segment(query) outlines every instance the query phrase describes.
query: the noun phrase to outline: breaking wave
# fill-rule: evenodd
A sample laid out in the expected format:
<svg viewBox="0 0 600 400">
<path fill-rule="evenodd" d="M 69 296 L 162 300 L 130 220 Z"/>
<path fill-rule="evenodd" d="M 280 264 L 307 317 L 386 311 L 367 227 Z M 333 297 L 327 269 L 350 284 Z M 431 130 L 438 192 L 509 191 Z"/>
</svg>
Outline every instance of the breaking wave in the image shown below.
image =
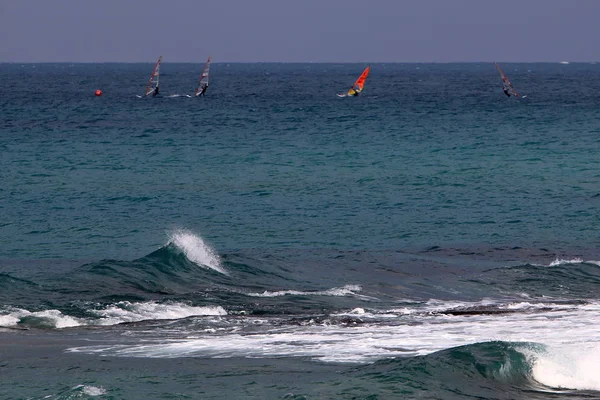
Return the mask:
<svg viewBox="0 0 600 400">
<path fill-rule="evenodd" d="M 361 296 L 356 293 L 361 291 L 361 287 L 357 285 L 346 285 L 339 288 L 333 288 L 328 290 L 320 291 L 301 291 L 293 290 L 271 291 L 265 291 L 261 293 L 248 293 L 249 296 L 256 297 L 275 297 L 291 295 L 306 296 L 348 296 L 346 295 Z M 365 295 L 360 297 L 366 297 Z"/>
<path fill-rule="evenodd" d="M 588 344 L 553 346 L 549 346 L 542 351 L 528 354 L 532 360 L 532 377 L 538 382 L 546 386 L 558 389 L 592 390 L 600 391 L 600 377 L 598 373 L 597 366 L 600 362 L 600 344 Z"/>
<path fill-rule="evenodd" d="M 191 232 L 184 230 L 177 230 L 168 235 L 170 236 L 169 240 L 173 245 L 184 253 L 187 258 L 198 266 L 207 267 L 222 274 L 228 275 L 228 272 L 222 267 L 220 258 L 216 252 L 199 236 Z"/>
<path fill-rule="evenodd" d="M 194 306 L 186 304 L 173 302 L 165 303 L 148 302 L 136 303 L 123 301 L 100 308 L 89 308 L 86 313 L 91 316 L 85 318 L 66 315 L 58 310 L 48 310 L 32 312 L 25 309 L 15 308 L 10 308 L 0 311 L 0 326 L 12 328 L 53 329 L 59 329 L 90 325 L 113 325 L 150 320 L 174 320 L 186 318 L 193 316 L 223 316 L 228 314 L 222 306 Z"/>
</svg>

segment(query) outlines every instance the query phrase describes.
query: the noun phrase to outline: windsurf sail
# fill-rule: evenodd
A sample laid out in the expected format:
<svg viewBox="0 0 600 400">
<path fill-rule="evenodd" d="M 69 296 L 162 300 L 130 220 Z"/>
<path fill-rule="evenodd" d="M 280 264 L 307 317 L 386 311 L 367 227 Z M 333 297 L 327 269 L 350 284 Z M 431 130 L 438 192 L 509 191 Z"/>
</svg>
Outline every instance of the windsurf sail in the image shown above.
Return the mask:
<svg viewBox="0 0 600 400">
<path fill-rule="evenodd" d="M 209 83 L 209 73 L 210 69 L 211 57 L 209 56 L 205 64 L 196 90 L 195 95 L 196 96 L 204 95 L 208 87 Z"/>
<path fill-rule="evenodd" d="M 364 87 L 365 82 L 369 74 L 370 70 L 370 66 L 366 66 L 368 67 L 366 68 L 348 91 L 346 95 L 349 96 L 358 96 L 362 91 Z"/>
<path fill-rule="evenodd" d="M 145 96 L 147 96 L 154 93 L 155 91 L 158 92 L 159 78 L 160 65 L 162 60 L 162 56 L 160 56 L 155 66 L 147 84 L 145 92 Z"/>
<path fill-rule="evenodd" d="M 508 97 L 512 96 L 519 97 L 519 95 L 508 78 L 497 63 L 494 63 L 494 64 L 498 71 L 501 77 L 502 81 L 503 91 Z"/>
</svg>

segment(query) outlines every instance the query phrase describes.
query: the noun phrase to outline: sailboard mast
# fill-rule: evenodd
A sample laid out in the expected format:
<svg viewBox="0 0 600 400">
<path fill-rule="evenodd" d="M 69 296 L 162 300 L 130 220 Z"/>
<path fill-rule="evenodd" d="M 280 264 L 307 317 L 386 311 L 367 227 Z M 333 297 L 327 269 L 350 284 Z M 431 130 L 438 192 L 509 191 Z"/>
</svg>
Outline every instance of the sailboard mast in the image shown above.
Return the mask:
<svg viewBox="0 0 600 400">
<path fill-rule="evenodd" d="M 162 56 L 160 56 L 155 66 L 147 84 L 145 92 L 145 96 L 147 96 L 151 94 L 158 88 L 159 82 L 159 75 L 160 65 L 162 60 Z"/>
<path fill-rule="evenodd" d="M 202 72 L 200 78 L 195 94 L 195 96 L 205 95 L 204 94 L 208 88 L 209 82 L 209 74 L 211 59 L 210 55 L 205 64 Z"/>
<path fill-rule="evenodd" d="M 503 89 L 504 93 L 508 96 L 512 96 L 519 97 L 519 95 L 508 78 L 504 73 L 498 64 L 494 62 L 494 64 L 500 75 L 502 80 Z"/>
</svg>

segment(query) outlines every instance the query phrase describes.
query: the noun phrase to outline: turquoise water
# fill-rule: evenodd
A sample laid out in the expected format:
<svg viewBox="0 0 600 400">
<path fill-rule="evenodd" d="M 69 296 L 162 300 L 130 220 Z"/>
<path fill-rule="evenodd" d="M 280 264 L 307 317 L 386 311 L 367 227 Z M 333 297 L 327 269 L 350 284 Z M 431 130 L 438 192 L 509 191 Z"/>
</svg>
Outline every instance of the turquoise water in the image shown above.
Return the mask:
<svg viewBox="0 0 600 400">
<path fill-rule="evenodd" d="M 501 64 L 523 99 L 505 98 L 496 69 L 490 64 L 374 64 L 362 97 L 338 99 L 365 67 L 361 64 L 213 64 L 206 98 L 190 98 L 203 65 L 164 63 L 161 69 L 161 98 L 141 98 L 152 64 L 0 64 L 4 84 L 0 120 L 0 337 L 0 391 L 7 398 L 258 398 L 548 398 L 592 398 L 598 395 L 600 378 L 593 365 L 600 357 L 595 323 L 600 317 L 600 303 L 596 291 L 600 276 L 596 229 L 599 202 L 600 66 L 593 64 Z"/>
</svg>

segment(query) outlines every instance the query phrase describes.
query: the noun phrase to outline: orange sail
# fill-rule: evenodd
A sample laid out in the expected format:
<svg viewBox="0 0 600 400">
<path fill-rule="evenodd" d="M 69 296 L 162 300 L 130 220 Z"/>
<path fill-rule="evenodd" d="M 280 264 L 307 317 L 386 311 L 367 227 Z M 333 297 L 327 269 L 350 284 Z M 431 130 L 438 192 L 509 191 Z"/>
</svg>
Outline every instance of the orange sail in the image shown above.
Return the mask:
<svg viewBox="0 0 600 400">
<path fill-rule="evenodd" d="M 358 96 L 363 89 L 366 80 L 369 74 L 370 70 L 370 66 L 368 66 L 359 77 L 348 91 L 346 95 L 347 96 Z M 340 95 L 343 96 L 345 95 Z"/>
<path fill-rule="evenodd" d="M 370 66 L 368 66 L 356 81 L 353 86 L 353 88 L 359 92 L 362 91 L 366 80 L 369 74 L 370 70 Z"/>
<path fill-rule="evenodd" d="M 159 75 L 160 65 L 162 60 L 162 56 L 160 56 L 153 70 L 152 74 L 149 79 L 145 92 L 145 96 L 147 96 L 153 93 L 158 86 L 159 82 Z"/>
</svg>

